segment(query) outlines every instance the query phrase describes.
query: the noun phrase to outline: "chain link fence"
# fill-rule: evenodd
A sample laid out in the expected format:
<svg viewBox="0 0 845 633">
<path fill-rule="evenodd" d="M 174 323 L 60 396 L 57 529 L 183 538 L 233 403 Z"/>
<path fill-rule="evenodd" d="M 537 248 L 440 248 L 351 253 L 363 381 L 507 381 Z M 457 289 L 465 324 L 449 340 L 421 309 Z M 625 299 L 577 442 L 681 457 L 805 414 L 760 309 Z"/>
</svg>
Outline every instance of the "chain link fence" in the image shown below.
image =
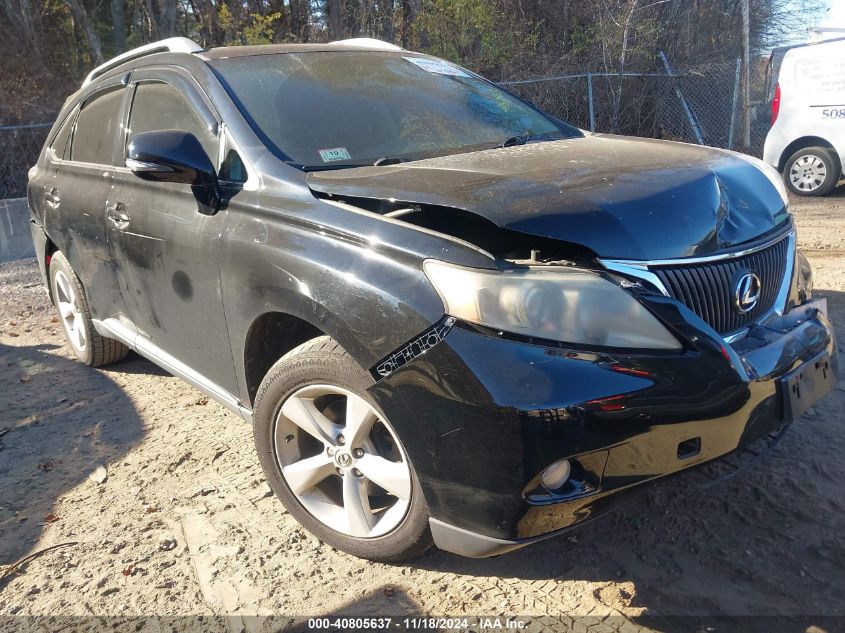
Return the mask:
<svg viewBox="0 0 845 633">
<path fill-rule="evenodd" d="M 762 81 L 753 81 L 751 87 L 752 99 L 750 111 L 750 143 L 745 148 L 740 67 L 737 61 L 689 68 L 670 74 L 665 72 L 629 73 L 589 73 L 501 82 L 502 86 L 536 105 L 545 112 L 585 129 L 593 131 L 689 142 L 745 151 L 759 157 L 770 126 L 763 93 Z"/>
<path fill-rule="evenodd" d="M 0 126 L 0 146 L 3 152 L 0 156 L 0 199 L 23 197 L 26 193 L 27 173 L 30 167 L 36 163 L 39 154 L 53 123 L 34 123 L 36 124 Z"/>
<path fill-rule="evenodd" d="M 739 63 L 728 62 L 694 67 L 675 72 L 620 73 L 587 73 L 501 82 L 502 86 L 533 103 L 549 114 L 588 130 L 662 139 L 676 140 L 747 151 L 759 157 L 769 128 L 769 119 L 762 80 L 754 80 L 751 85 L 752 105 L 750 112 L 750 145 L 745 149 Z M 0 146 L 4 150 L 0 160 L 0 199 L 25 195 L 27 171 L 36 161 L 52 123 L 0 126 Z"/>
</svg>

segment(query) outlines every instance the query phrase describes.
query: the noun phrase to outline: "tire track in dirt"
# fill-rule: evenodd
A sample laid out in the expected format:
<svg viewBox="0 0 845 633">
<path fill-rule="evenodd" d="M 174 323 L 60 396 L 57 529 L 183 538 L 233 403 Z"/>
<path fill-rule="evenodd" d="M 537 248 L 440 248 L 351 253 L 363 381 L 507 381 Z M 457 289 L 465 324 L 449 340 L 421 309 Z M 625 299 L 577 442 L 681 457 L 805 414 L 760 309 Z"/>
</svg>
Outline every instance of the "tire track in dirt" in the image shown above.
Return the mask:
<svg viewBox="0 0 845 633">
<path fill-rule="evenodd" d="M 772 457 L 742 476 L 706 491 L 697 485 L 726 468 L 720 464 L 655 485 L 619 512 L 561 537 L 494 560 L 472 561 L 437 552 L 405 566 L 378 565 L 358 560 L 327 547 L 299 527 L 270 494 L 255 456 L 249 426 L 192 388 L 135 356 L 105 370 L 91 370 L 70 361 L 32 260 L 0 265 L 0 389 L 6 401 L 0 423 L 0 466 L 0 543 L 19 542 L 25 553 L 70 540 L 81 544 L 38 557 L 0 591 L 0 614 L 335 614 L 414 613 L 441 615 L 516 613 L 554 616 L 549 629 L 606 632 L 641 628 L 631 620 L 641 614 L 714 613 L 845 614 L 838 588 L 845 585 L 845 503 L 839 486 L 845 478 L 845 389 L 841 383 L 833 395 L 794 425 Z M 808 247 L 818 293 L 829 298 L 832 319 L 842 335 L 845 313 L 845 192 L 837 197 L 795 204 L 800 246 Z M 88 478 L 99 464 L 108 470 L 103 484 Z M 49 472 L 37 468 L 49 460 L 55 465 Z"/>
</svg>

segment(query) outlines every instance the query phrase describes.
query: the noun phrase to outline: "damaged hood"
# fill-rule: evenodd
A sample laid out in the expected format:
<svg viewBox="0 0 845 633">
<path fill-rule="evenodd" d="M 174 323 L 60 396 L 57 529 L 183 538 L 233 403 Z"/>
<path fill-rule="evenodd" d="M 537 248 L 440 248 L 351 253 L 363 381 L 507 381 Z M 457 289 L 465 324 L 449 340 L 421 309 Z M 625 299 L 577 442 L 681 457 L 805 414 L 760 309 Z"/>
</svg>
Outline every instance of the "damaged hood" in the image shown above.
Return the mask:
<svg viewBox="0 0 845 633">
<path fill-rule="evenodd" d="M 473 152 L 386 166 L 308 173 L 308 183 L 312 190 L 334 196 L 396 201 L 440 207 L 445 215 L 452 208 L 471 212 L 513 231 L 580 244 L 604 258 L 651 260 L 705 255 L 747 242 L 790 220 L 778 190 L 760 169 L 733 154 L 710 148 L 670 142 L 614 136 L 591 135 L 586 137 Z"/>
</svg>

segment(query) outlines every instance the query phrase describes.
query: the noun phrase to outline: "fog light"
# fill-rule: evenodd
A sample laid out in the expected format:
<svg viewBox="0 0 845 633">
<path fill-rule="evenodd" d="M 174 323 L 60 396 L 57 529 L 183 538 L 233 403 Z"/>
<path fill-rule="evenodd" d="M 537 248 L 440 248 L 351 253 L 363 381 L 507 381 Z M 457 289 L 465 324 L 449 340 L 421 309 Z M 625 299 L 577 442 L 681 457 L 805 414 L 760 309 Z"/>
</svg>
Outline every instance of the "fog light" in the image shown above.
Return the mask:
<svg viewBox="0 0 845 633">
<path fill-rule="evenodd" d="M 551 490 L 555 490 L 563 486 L 569 478 L 571 471 L 570 462 L 565 459 L 555 462 L 544 470 L 541 476 L 541 482 L 544 488 Z"/>
</svg>

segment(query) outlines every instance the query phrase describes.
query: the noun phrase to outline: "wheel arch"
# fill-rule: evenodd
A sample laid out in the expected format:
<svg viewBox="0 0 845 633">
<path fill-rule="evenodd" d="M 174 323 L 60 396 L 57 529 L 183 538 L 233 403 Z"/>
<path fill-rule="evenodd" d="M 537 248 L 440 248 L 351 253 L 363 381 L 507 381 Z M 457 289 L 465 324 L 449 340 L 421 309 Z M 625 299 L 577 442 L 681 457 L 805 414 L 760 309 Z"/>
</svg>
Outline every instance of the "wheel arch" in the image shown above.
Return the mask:
<svg viewBox="0 0 845 633">
<path fill-rule="evenodd" d="M 45 240 L 43 246 L 42 252 L 36 254 L 39 265 L 43 267 L 42 275 L 45 282 L 46 291 L 51 302 L 54 303 L 54 299 L 50 279 L 50 266 L 51 260 L 54 254 L 59 251 L 57 246 L 44 231 L 44 236 Z"/>
<path fill-rule="evenodd" d="M 796 152 L 804 148 L 816 146 L 824 147 L 832 150 L 837 157 L 839 156 L 837 149 L 832 143 L 822 137 L 814 136 L 804 136 L 794 140 L 783 150 L 778 163 L 778 171 L 782 172 L 789 158 Z"/>
<path fill-rule="evenodd" d="M 250 325 L 245 336 L 243 351 L 244 374 L 250 406 L 254 404 L 258 389 L 262 381 L 274 363 L 287 353 L 308 340 L 327 334 L 324 330 L 302 318 L 286 312 L 273 310 L 265 312 L 256 317 Z"/>
<path fill-rule="evenodd" d="M 55 243 L 48 237 L 47 238 L 45 243 L 44 254 L 45 268 L 49 269 L 50 262 L 53 255 L 59 250 Z"/>
</svg>

